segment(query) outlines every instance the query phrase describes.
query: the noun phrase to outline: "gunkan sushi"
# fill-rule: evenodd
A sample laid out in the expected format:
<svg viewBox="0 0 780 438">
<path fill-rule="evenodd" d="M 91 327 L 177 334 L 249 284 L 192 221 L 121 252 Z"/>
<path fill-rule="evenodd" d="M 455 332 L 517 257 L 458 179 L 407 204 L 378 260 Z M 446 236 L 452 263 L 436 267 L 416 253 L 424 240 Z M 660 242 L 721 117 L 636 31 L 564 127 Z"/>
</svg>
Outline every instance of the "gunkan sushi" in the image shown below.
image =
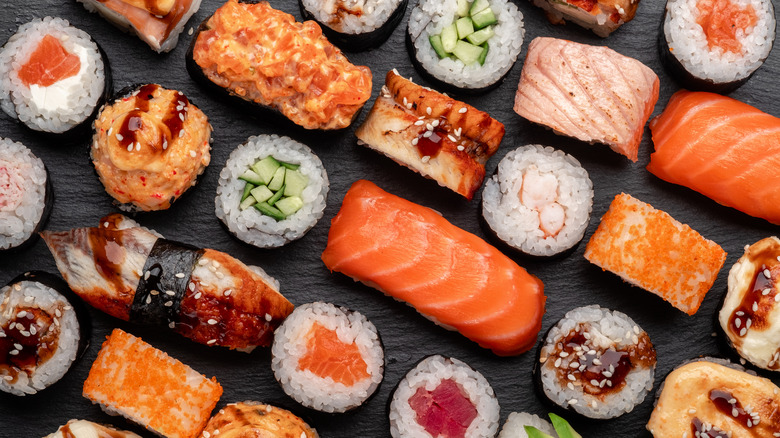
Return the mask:
<svg viewBox="0 0 780 438">
<path fill-rule="evenodd" d="M 114 428 L 84 420 L 70 420 L 64 425 L 59 427 L 57 431 L 43 438 L 142 438 L 133 432 L 118 430 Z"/>
<path fill-rule="evenodd" d="M 41 233 L 55 259 L 59 270 L 72 289 L 87 303 L 119 319 L 150 325 L 167 327 L 196 342 L 210 346 L 223 346 L 248 352 L 258 346 L 270 345 L 274 329 L 293 311 L 293 305 L 278 292 L 280 284 L 258 267 L 249 267 L 227 254 L 167 240 L 118 213 L 101 219 L 100 227 L 74 229 L 67 231 Z"/>
<path fill-rule="evenodd" d="M 291 412 L 277 407 L 252 401 L 247 401 L 238 403 L 231 403 L 221 409 L 208 422 L 200 437 L 205 438 L 233 437 L 284 438 L 319 438 L 318 433 L 300 418 Z"/>
<path fill-rule="evenodd" d="M 346 51 L 360 51 L 373 47 L 378 47 L 388 38 L 404 16 L 408 0 L 298 0 L 304 20 L 314 20 L 319 24 L 329 41 Z"/>
</svg>

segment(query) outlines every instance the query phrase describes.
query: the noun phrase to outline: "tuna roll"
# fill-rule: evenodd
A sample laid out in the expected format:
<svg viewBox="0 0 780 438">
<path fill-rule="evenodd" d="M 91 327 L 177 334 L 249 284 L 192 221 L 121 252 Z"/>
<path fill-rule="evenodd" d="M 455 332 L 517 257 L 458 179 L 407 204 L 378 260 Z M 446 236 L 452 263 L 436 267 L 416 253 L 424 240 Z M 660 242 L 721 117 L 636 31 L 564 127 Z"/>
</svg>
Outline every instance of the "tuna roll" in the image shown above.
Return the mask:
<svg viewBox="0 0 780 438">
<path fill-rule="evenodd" d="M 112 427 L 99 424 L 84 420 L 71 420 L 62 426 L 55 432 L 44 438 L 142 438 L 138 435 L 131 432 L 118 430 Z"/>
<path fill-rule="evenodd" d="M 220 436 L 233 437 L 266 437 L 319 438 L 317 432 L 296 415 L 284 409 L 252 401 L 247 401 L 238 403 L 232 403 L 219 410 L 219 412 L 211 418 L 200 436 L 204 438 L 215 438 Z"/>
<path fill-rule="evenodd" d="M 299 0 L 302 15 L 304 19 L 316 21 L 321 27 L 323 32 L 331 42 L 343 49 L 349 51 L 360 51 L 370 48 L 379 46 L 388 38 L 404 16 L 408 0 Z"/>
</svg>

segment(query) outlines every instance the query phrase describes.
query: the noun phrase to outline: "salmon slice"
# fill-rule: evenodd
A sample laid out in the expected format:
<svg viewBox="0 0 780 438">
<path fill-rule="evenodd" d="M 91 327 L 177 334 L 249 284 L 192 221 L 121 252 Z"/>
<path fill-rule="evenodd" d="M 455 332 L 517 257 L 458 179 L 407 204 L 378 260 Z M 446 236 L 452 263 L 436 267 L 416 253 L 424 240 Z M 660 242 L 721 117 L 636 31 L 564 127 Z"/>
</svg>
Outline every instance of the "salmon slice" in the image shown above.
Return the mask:
<svg viewBox="0 0 780 438">
<path fill-rule="evenodd" d="M 17 71 L 17 75 L 24 85 L 28 87 L 35 85 L 46 87 L 50 86 L 64 79 L 74 76 L 80 71 L 81 63 L 78 56 L 67 52 L 58 39 L 51 35 L 47 34 L 42 39 L 25 64 Z"/>
<path fill-rule="evenodd" d="M 347 193 L 337 216 L 332 220 L 327 246 L 321 258 L 330 271 L 341 272 L 413 307 L 426 317 L 450 329 L 456 330 L 470 339 L 500 355 L 517 355 L 532 348 L 541 326 L 545 300 L 542 282 L 478 237 L 451 224 L 437 212 L 388 193 L 368 181 L 360 180 L 353 184 Z"/>
<path fill-rule="evenodd" d="M 740 30 L 743 34 L 746 30 L 756 25 L 758 17 L 752 5 L 748 4 L 743 7 L 730 0 L 698 0 L 696 6 L 699 11 L 699 16 L 696 21 L 702 28 L 706 37 L 709 49 L 714 50 L 717 46 L 725 52 L 730 52 L 738 54 L 742 53 L 742 44 L 737 38 L 737 34 Z"/>
<path fill-rule="evenodd" d="M 586 142 L 607 144 L 617 152 L 636 162 L 645 124 L 653 110 L 659 94 L 659 79 L 652 70 L 637 60 L 622 55 L 608 48 L 580 44 L 560 39 L 539 37 L 530 43 L 515 100 L 514 109 L 517 114 L 533 122 L 549 127 L 559 134 L 573 137 Z"/>
<path fill-rule="evenodd" d="M 651 121 L 650 127 L 655 148 L 647 168 L 653 174 L 666 181 L 688 187 L 710 198 L 723 205 L 735 208 L 752 216 L 763 218 L 774 224 L 780 224 L 780 205 L 776 202 L 780 194 L 780 177 L 775 170 L 780 164 L 780 119 L 734 99 L 716 94 L 703 92 L 691 92 L 683 90 L 674 94 L 663 113 Z"/>
<path fill-rule="evenodd" d="M 314 323 L 309 334 L 310 339 L 307 345 L 307 353 L 298 360 L 298 369 L 309 370 L 316 375 L 323 378 L 330 377 L 336 382 L 341 383 L 347 386 L 352 386 L 356 383 L 370 377 L 367 371 L 367 365 L 355 343 L 347 344 L 339 340 L 337 333 L 333 330 L 328 329 L 318 323 Z"/>
</svg>

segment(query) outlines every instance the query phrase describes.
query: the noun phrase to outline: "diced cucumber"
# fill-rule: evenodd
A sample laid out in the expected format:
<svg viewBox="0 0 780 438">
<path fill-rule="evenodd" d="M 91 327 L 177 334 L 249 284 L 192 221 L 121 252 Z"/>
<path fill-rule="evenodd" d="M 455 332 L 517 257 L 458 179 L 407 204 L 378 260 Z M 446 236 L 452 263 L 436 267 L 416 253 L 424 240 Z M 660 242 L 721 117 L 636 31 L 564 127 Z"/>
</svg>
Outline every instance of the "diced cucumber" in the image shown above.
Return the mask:
<svg viewBox="0 0 780 438">
<path fill-rule="evenodd" d="M 289 216 L 293 214 L 303 207 L 304 204 L 301 198 L 297 196 L 290 196 L 282 199 L 275 203 L 275 207 L 279 209 L 281 212 L 287 216 Z"/>
<path fill-rule="evenodd" d="M 471 19 L 467 17 L 464 17 L 459 19 L 455 22 L 458 34 L 458 39 L 463 39 L 470 35 L 474 32 L 474 27 Z"/>
<path fill-rule="evenodd" d="M 267 200 L 267 203 L 272 206 L 280 199 L 281 199 L 284 193 L 285 187 L 286 186 L 282 186 L 279 191 L 276 192 L 271 198 Z"/>
<path fill-rule="evenodd" d="M 272 206 L 265 202 L 261 202 L 254 205 L 254 209 L 255 208 L 262 213 L 278 221 L 284 220 L 286 216 L 280 210 L 273 206 Z"/>
<path fill-rule="evenodd" d="M 471 6 L 469 11 L 469 15 L 473 17 L 473 16 L 489 7 L 490 5 L 488 0 L 475 0 Z"/>
<path fill-rule="evenodd" d="M 469 65 L 477 61 L 483 50 L 483 48 L 479 46 L 476 46 L 467 42 L 458 40 L 455 48 L 452 53 L 465 64 Z"/>
<path fill-rule="evenodd" d="M 457 6 L 456 11 L 458 15 L 458 16 L 463 17 L 468 16 L 470 5 L 468 1 L 469 0 L 457 0 Z"/>
<path fill-rule="evenodd" d="M 440 58 L 444 58 L 448 56 L 448 53 L 444 49 L 442 44 L 442 40 L 440 35 L 431 35 L 429 38 L 431 45 L 436 53 Z"/>
<path fill-rule="evenodd" d="M 497 19 L 491 8 L 487 8 L 476 14 L 471 17 L 475 29 L 481 29 L 487 26 L 492 25 L 497 23 Z"/>
<path fill-rule="evenodd" d="M 482 49 L 482 52 L 477 60 L 478 61 L 480 65 L 484 65 L 489 49 L 488 43 L 486 42 L 481 45 Z"/>
<path fill-rule="evenodd" d="M 490 39 L 495 33 L 492 28 L 493 27 L 489 26 L 477 31 L 476 31 L 469 35 L 465 38 L 472 44 L 477 45 L 481 45 Z"/>
<path fill-rule="evenodd" d="M 244 187 L 241 199 L 242 202 L 248 197 L 250 196 L 250 191 L 256 187 L 255 185 L 250 183 L 246 183 Z"/>
<path fill-rule="evenodd" d="M 303 191 L 308 183 L 308 178 L 299 171 L 287 171 L 286 177 L 286 181 L 284 193 L 284 196 L 294 196 L 301 197 Z"/>
<path fill-rule="evenodd" d="M 286 169 L 284 166 L 280 166 L 276 171 L 272 179 L 268 184 L 269 189 L 275 192 L 279 190 L 284 184 Z"/>
<path fill-rule="evenodd" d="M 300 164 L 289 163 L 285 162 L 280 162 L 280 164 L 286 168 L 293 170 L 297 170 L 300 166 Z"/>
<path fill-rule="evenodd" d="M 278 161 L 271 156 L 269 156 L 257 162 L 252 166 L 252 170 L 258 175 L 259 175 L 262 180 L 261 184 L 268 184 L 271 180 L 277 170 L 281 165 Z"/>
<path fill-rule="evenodd" d="M 251 196 L 259 203 L 264 202 L 271 198 L 275 194 L 270 190 L 269 190 L 267 186 L 260 186 L 251 190 Z"/>
<path fill-rule="evenodd" d="M 253 196 L 249 195 L 240 203 L 239 207 L 242 211 L 256 204 L 257 202 Z"/>
<path fill-rule="evenodd" d="M 457 29 L 455 23 L 444 28 L 441 34 L 442 46 L 445 52 L 452 53 L 458 40 Z"/>
<path fill-rule="evenodd" d="M 254 185 L 263 185 L 264 183 L 261 177 L 255 172 L 251 170 L 247 170 L 240 176 L 238 178 Z"/>
</svg>

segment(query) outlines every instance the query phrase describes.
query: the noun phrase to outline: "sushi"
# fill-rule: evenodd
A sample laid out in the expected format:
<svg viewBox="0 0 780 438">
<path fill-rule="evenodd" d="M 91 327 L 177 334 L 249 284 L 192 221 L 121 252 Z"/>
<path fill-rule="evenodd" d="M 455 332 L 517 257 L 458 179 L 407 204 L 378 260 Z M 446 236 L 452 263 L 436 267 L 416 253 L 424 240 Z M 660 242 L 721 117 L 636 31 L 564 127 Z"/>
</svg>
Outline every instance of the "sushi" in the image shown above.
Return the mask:
<svg viewBox="0 0 780 438">
<path fill-rule="evenodd" d="M 247 3 L 229 0 L 201 24 L 191 43 L 187 57 L 187 69 L 192 78 L 217 94 L 225 97 L 265 119 L 269 109 L 279 112 L 294 123 L 306 129 L 334 130 L 348 127 L 371 95 L 372 77 L 369 67 L 352 65 L 345 56 L 323 36 L 320 27 L 312 21 L 297 23 L 291 15 L 270 7 L 267 2 Z M 236 38 L 238 34 L 247 38 Z"/>
<path fill-rule="evenodd" d="M 624 280 L 659 296 L 688 315 L 695 315 L 706 294 L 714 283 L 726 257 L 726 252 L 716 243 L 703 237 L 688 226 L 680 223 L 666 213 L 638 200 L 627 194 L 621 193 L 615 197 L 597 229 L 588 242 L 584 256 L 588 261 L 619 276 Z"/>
<path fill-rule="evenodd" d="M 106 412 L 114 415 L 119 414 L 161 436 L 172 438 L 195 438 L 205 426 L 222 393 L 222 387 L 213 377 L 209 379 L 186 365 L 138 338 L 119 329 L 114 329 L 105 342 L 92 365 L 83 386 L 83 396 L 99 406 Z"/>
<path fill-rule="evenodd" d="M 326 37 L 337 46 L 348 51 L 360 51 L 379 46 L 390 36 L 405 14 L 408 0 L 392 0 L 388 1 L 372 0 L 298 0 L 304 20 L 314 20 L 321 28 Z"/>
<path fill-rule="evenodd" d="M 308 438 L 319 438 L 318 433 L 301 419 L 289 411 L 273 406 L 251 401 L 232 403 L 219 410 L 218 414 L 212 417 L 199 437 L 206 438 L 216 438 L 220 436 L 229 437 Z"/>
<path fill-rule="evenodd" d="M 656 438 L 704 437 L 719 438 L 764 437 L 768 438 L 780 436 L 780 389 L 768 379 L 745 372 L 742 367 L 721 359 L 705 358 L 680 365 L 666 377 L 646 428 Z"/>
<path fill-rule="evenodd" d="M 508 417 L 497 438 L 529 438 L 525 428 L 529 426 L 534 428 L 540 432 L 545 433 L 551 436 L 556 436 L 554 428 L 550 422 L 541 418 L 537 415 L 523 412 L 511 412 Z"/>
<path fill-rule="evenodd" d="M 78 0 L 89 12 L 97 12 L 110 22 L 121 29 L 135 33 L 138 37 L 158 53 L 169 52 L 176 47 L 179 36 L 190 17 L 197 12 L 200 6 L 201 0 Z"/>
<path fill-rule="evenodd" d="M 491 117 L 486 113 L 440 93 L 414 83 L 400 76 L 394 69 L 386 75 L 386 84 L 365 121 L 355 132 L 359 143 L 386 155 L 397 162 L 437 182 L 470 200 L 481 185 L 485 175 L 485 163 L 497 151 L 505 131 L 504 125 Z"/>
<path fill-rule="evenodd" d="M 780 273 L 780 239 L 773 236 L 759 241 L 747 247 L 744 254 L 731 268 L 728 278 L 728 289 L 717 317 L 720 328 L 729 343 L 741 357 L 760 368 L 773 371 L 780 371 L 780 290 L 776 287 Z"/>
<path fill-rule="evenodd" d="M 615 1 L 595 0 L 584 1 L 580 0 L 533 0 L 533 4 L 543 9 L 552 24 L 563 24 L 569 21 L 592 31 L 597 35 L 605 38 L 621 26 L 634 18 L 640 0 L 619 0 Z"/>
<path fill-rule="evenodd" d="M 513 249 L 532 256 L 551 256 L 565 251 L 575 246 L 583 237 L 589 222 L 593 196 L 593 186 L 587 172 L 574 157 L 552 148 L 539 145 L 527 145 L 509 152 L 500 162 L 496 174 L 486 182 L 482 197 L 482 215 L 491 232 L 502 242 Z"/>
<path fill-rule="evenodd" d="M 683 87 L 687 89 L 727 93 L 744 84 L 768 57 L 773 45 L 776 26 L 774 7 L 771 0 L 667 0 L 662 30 L 659 37 L 659 49 L 662 62 Z"/>
<path fill-rule="evenodd" d="M 586 45 L 560 39 L 540 37 L 530 42 L 514 103 L 514 111 L 524 118 L 552 129 L 555 133 L 572 137 L 585 142 L 606 144 L 614 151 L 636 162 L 645 125 L 652 112 L 659 95 L 659 78 L 652 70 L 637 60 L 622 55 L 606 47 Z M 615 75 L 614 71 L 621 71 L 621 75 Z"/>
<path fill-rule="evenodd" d="M 270 345 L 274 330 L 294 308 L 278 291 L 280 284 L 258 267 L 245 265 L 227 254 L 209 249 L 199 249 L 188 245 L 167 240 L 119 214 L 114 214 L 101 219 L 100 227 L 75 229 L 59 232 L 46 231 L 41 234 L 54 257 L 59 270 L 74 292 L 90 305 L 119 319 L 149 325 L 167 327 L 196 342 L 210 346 L 223 346 L 248 352 L 258 346 Z"/>
<path fill-rule="evenodd" d="M 0 197 L 0 253 L 13 249 L 19 249 L 32 243 L 39 230 L 43 228 L 49 216 L 53 202 L 53 192 L 47 169 L 42 161 L 31 152 L 27 147 L 20 143 L 0 137 Z"/>
<path fill-rule="evenodd" d="M 596 305 L 572 309 L 548 332 L 539 350 L 539 359 L 536 365 L 535 374 L 538 387 L 545 400 L 558 407 L 569 410 L 588 418 L 599 419 L 615 418 L 631 411 L 643 401 L 653 386 L 656 363 L 656 353 L 648 334 L 629 317 L 621 312 L 604 309 Z"/>
<path fill-rule="evenodd" d="M 776 202 L 780 192 L 780 176 L 775 170 L 775 163 L 780 153 L 780 119 L 734 99 L 716 94 L 704 92 L 691 92 L 682 90 L 674 94 L 662 113 L 651 121 L 650 128 L 655 149 L 651 155 L 647 169 L 656 176 L 668 182 L 688 187 L 726 206 L 735 208 L 751 216 L 762 218 L 774 224 L 780 224 L 780 204 Z"/>
<path fill-rule="evenodd" d="M 93 165 L 108 194 L 114 198 L 123 211 L 153 211 L 166 209 L 188 189 L 194 185 L 210 161 L 210 144 L 212 128 L 205 114 L 193 104 L 179 91 L 167 89 L 155 84 L 147 84 L 129 88 L 112 104 L 104 106 L 94 124 L 93 142 L 90 151 Z"/>
<path fill-rule="evenodd" d="M 448 437 L 481 438 L 494 437 L 498 429 L 499 413 L 499 404 L 492 388 L 484 376 L 460 360 L 439 355 L 433 355 L 424 359 L 405 375 L 393 393 L 389 407 L 390 429 L 392 438 L 411 437 L 427 438 Z"/>
<path fill-rule="evenodd" d="M 341 209 L 332 222 L 322 259 L 329 270 L 343 273 L 413 307 L 427 318 L 449 329 L 456 330 L 471 340 L 501 356 L 517 355 L 530 349 L 534 344 L 541 326 L 545 300 L 542 282 L 478 237 L 451 224 L 437 212 L 388 193 L 367 180 L 359 180 L 350 187 L 343 201 Z"/>
<path fill-rule="evenodd" d="M 131 432 L 118 430 L 112 427 L 99 424 L 84 420 L 70 420 L 64 426 L 59 427 L 57 431 L 44 438 L 142 438 L 138 435 Z"/>
<path fill-rule="evenodd" d="M 275 332 L 271 365 L 276 379 L 288 395 L 306 407 L 325 412 L 344 412 L 358 407 L 374 394 L 383 379 L 384 367 L 384 352 L 376 327 L 361 313 L 326 303 L 316 302 L 299 306 Z"/>
<path fill-rule="evenodd" d="M 220 175 L 215 203 L 216 215 L 234 236 L 247 243 L 263 248 L 279 247 L 300 238 L 312 228 L 322 216 L 325 208 L 329 185 L 327 173 L 321 161 L 310 148 L 289 138 L 272 135 L 252 136 L 232 152 Z"/>
<path fill-rule="evenodd" d="M 19 276 L 0 289 L 0 391 L 19 396 L 35 394 L 49 387 L 61 379 L 68 371 L 76 360 L 81 357 L 89 345 L 90 325 L 86 310 L 61 279 L 45 272 L 32 271 Z"/>
<path fill-rule="evenodd" d="M 46 17 L 23 24 L 0 50 L 0 107 L 7 114 L 35 132 L 57 138 L 58 142 L 65 140 L 77 141 L 88 135 L 92 123 L 99 109 L 113 92 L 111 72 L 106 54 L 87 33 L 70 25 L 68 21 L 61 18 Z"/>
<path fill-rule="evenodd" d="M 412 11 L 407 28 L 406 45 L 413 64 L 423 77 L 445 91 L 456 93 L 482 93 L 498 86 L 510 71 L 521 51 L 524 35 L 523 15 L 515 4 L 506 0 L 421 0 Z"/>
</svg>

